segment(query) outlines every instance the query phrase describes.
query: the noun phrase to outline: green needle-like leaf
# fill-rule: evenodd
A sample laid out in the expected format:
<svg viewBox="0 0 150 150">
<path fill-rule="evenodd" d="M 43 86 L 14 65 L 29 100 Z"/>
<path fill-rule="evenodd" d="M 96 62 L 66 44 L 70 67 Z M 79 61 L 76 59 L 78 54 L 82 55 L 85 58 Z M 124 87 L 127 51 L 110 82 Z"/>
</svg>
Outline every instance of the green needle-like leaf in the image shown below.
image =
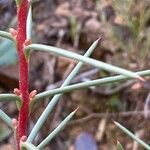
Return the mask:
<svg viewBox="0 0 150 150">
<path fill-rule="evenodd" d="M 28 150 L 40 150 L 38 148 L 31 143 L 27 142 L 21 142 L 21 148 L 26 148 Z"/>
<path fill-rule="evenodd" d="M 120 74 L 134 78 L 137 78 L 141 80 L 143 79 L 138 75 L 131 71 L 129 71 L 125 69 L 108 64 L 94 59 L 85 57 L 85 56 L 80 55 L 76 53 L 72 52 L 62 49 L 51 46 L 48 46 L 40 44 L 32 44 L 30 45 L 25 48 L 26 56 L 27 58 L 29 54 L 30 49 L 31 50 L 36 50 L 41 51 L 50 52 L 56 55 L 61 56 L 62 56 L 74 59 L 75 60 L 83 62 L 87 64 L 89 64 L 96 67 L 100 69 L 103 69 L 110 72 L 114 72 Z"/>
<path fill-rule="evenodd" d="M 0 109 L 0 118 L 10 127 L 14 130 L 14 128 L 12 124 L 12 120 L 5 112 Z"/>
<path fill-rule="evenodd" d="M 32 5 L 30 5 L 27 19 L 27 32 L 26 30 L 27 34 L 27 39 L 31 39 L 32 31 Z"/>
<path fill-rule="evenodd" d="M 46 91 L 36 95 L 33 101 L 34 102 L 41 100 L 42 100 L 47 97 L 52 96 L 56 94 L 71 92 L 72 91 L 81 89 L 86 88 L 93 86 L 101 85 L 104 84 L 108 84 L 114 82 L 121 81 L 129 79 L 133 79 L 132 78 L 122 75 L 117 75 L 117 76 L 102 78 L 103 79 L 98 79 L 90 81 L 89 81 L 82 83 L 78 83 L 73 85 L 62 87 L 48 91 Z M 144 71 L 140 71 L 135 73 L 141 76 L 149 76 L 150 74 L 150 70 L 146 70 Z"/>
<path fill-rule="evenodd" d="M 22 102 L 20 98 L 21 97 L 16 96 L 18 95 L 12 94 L 0 94 L 0 101 L 15 101 Z"/>
<path fill-rule="evenodd" d="M 117 142 L 117 150 L 124 150 L 123 146 L 121 144 L 118 140 Z"/>
<path fill-rule="evenodd" d="M 27 141 L 30 142 L 32 142 L 40 129 L 48 117 L 49 114 L 52 110 L 54 106 L 55 106 L 62 94 L 57 94 L 59 95 L 55 95 L 47 106 L 42 114 L 39 118 L 37 122 L 31 132 L 29 136 L 28 137 Z M 69 75 L 65 81 L 62 85 L 61 87 L 65 87 L 65 86 L 69 85 L 69 84 L 78 72 L 82 66 L 84 64 L 81 62 L 79 62 Z M 84 56 L 87 57 L 89 57 L 98 44 L 99 43 L 99 39 L 96 41 L 95 41 L 87 51 Z"/>
<path fill-rule="evenodd" d="M 4 31 L 0 31 L 0 37 L 10 39 L 8 40 L 13 40 L 13 38 L 10 33 Z"/>
<path fill-rule="evenodd" d="M 31 5 L 36 2 L 41 1 L 39 0 L 30 0 L 30 5 Z"/>
<path fill-rule="evenodd" d="M 19 5 L 20 7 L 22 0 L 15 0 L 18 7 Z"/>
<path fill-rule="evenodd" d="M 150 150 L 150 146 L 148 145 L 135 135 L 132 133 L 127 129 L 117 122 L 114 121 L 115 125 L 118 127 L 129 136 L 138 143 L 142 146 L 148 150 Z"/>
<path fill-rule="evenodd" d="M 22 101 L 19 96 L 18 96 L 14 94 L 0 94 L 0 101 L 15 101 L 17 105 L 18 109 L 20 109 L 22 105 Z"/>
<path fill-rule="evenodd" d="M 60 123 L 58 127 L 49 134 L 37 147 L 37 148 L 42 149 L 57 135 L 60 131 L 64 129 L 64 128 L 67 124 L 72 118 L 76 112 L 77 110 L 77 109 L 71 113 Z"/>
</svg>

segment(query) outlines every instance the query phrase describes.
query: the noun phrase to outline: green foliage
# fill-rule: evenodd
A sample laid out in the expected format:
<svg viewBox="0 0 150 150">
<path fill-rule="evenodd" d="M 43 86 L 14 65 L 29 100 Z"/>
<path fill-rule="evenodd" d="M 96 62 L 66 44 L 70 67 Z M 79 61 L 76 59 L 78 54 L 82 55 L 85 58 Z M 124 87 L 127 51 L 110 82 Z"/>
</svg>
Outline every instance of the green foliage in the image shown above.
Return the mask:
<svg viewBox="0 0 150 150">
<path fill-rule="evenodd" d="M 0 126 L 0 142 L 8 138 L 12 132 L 11 130 L 2 126 Z"/>
<path fill-rule="evenodd" d="M 110 72 L 113 72 L 127 76 L 138 79 L 141 79 L 142 80 L 140 76 L 131 71 L 115 66 L 101 61 L 96 60 L 91 58 L 87 58 L 83 56 L 76 53 L 65 50 L 60 48 L 55 48 L 57 47 L 50 46 L 39 44 L 31 44 L 25 48 L 26 57 L 27 57 L 28 59 L 30 50 L 39 51 L 50 52 L 56 55 L 61 56 L 62 56 L 74 59 L 75 60 L 83 62 L 87 64 L 89 64 L 100 69 L 103 69 Z"/>
<path fill-rule="evenodd" d="M 22 142 L 21 145 L 22 150 L 39 150 L 39 149 L 35 147 L 32 143 L 24 142 Z"/>
<path fill-rule="evenodd" d="M 110 87 L 110 86 L 112 83 L 126 80 L 133 79 L 131 78 L 126 76 L 120 75 L 117 76 L 109 77 L 99 79 L 91 80 L 93 81 L 88 81 L 83 83 L 79 83 L 63 87 L 58 88 L 48 91 L 43 92 L 36 95 L 33 101 L 34 102 L 42 100 L 44 98 L 52 96 L 56 94 L 65 93 L 80 89 L 87 88 L 93 86 L 101 85 L 106 84 L 107 86 L 105 87 Z M 146 71 L 135 72 L 141 76 L 149 76 L 150 74 L 150 70 L 144 70 Z"/>
<path fill-rule="evenodd" d="M 78 110 L 76 110 L 74 111 L 67 116 L 59 125 L 59 126 L 48 135 L 37 147 L 37 148 L 42 149 L 57 135 L 68 123 L 72 118 L 76 112 Z"/>
<path fill-rule="evenodd" d="M 42 125 L 43 125 L 49 114 L 52 110 L 53 108 L 56 104 L 62 95 L 62 93 L 57 95 L 56 95 L 52 98 L 50 103 L 48 105 L 41 116 L 38 120 L 31 132 L 27 140 L 28 141 L 32 142 L 36 135 L 40 129 Z M 69 75 L 61 86 L 62 87 L 64 87 L 68 85 L 72 80 L 78 72 L 83 65 L 83 63 L 81 62 L 79 62 Z M 97 41 L 95 41 L 87 51 L 84 56 L 87 57 L 89 57 L 90 56 L 97 45 L 99 41 L 98 39 Z"/>
<path fill-rule="evenodd" d="M 0 109 L 0 117 L 8 126 L 14 130 L 14 126 L 12 125 L 12 121 L 10 117 L 3 111 Z"/>
<path fill-rule="evenodd" d="M 117 127 L 119 128 L 124 132 L 130 137 L 142 146 L 148 150 L 150 150 L 150 146 L 144 142 L 142 140 L 132 133 L 126 128 L 117 122 L 114 122 Z"/>
<path fill-rule="evenodd" d="M 20 7 L 21 2 L 23 1 L 21 0 L 15 0 L 18 7 L 19 5 Z"/>
<path fill-rule="evenodd" d="M 124 150 L 123 146 L 121 144 L 118 140 L 117 142 L 117 150 Z"/>
<path fill-rule="evenodd" d="M 88 58 L 99 43 L 99 39 L 93 43 L 84 56 L 76 53 L 72 52 L 59 48 L 51 46 L 39 44 L 30 44 L 25 47 L 25 53 L 28 60 L 29 58 L 31 50 L 38 51 L 42 51 L 69 58 L 79 61 L 79 62 L 64 82 L 60 88 L 38 94 L 33 98 L 33 104 L 40 99 L 54 95 L 54 96 L 49 103 L 33 128 L 30 134 L 27 138 L 27 142 L 21 142 L 22 149 L 29 149 L 34 150 L 43 149 L 51 140 L 53 138 L 62 130 L 74 115 L 76 111 L 75 111 L 70 114 L 60 123 L 58 127 L 47 136 L 38 146 L 34 146 L 32 143 L 40 129 L 43 125 L 48 117 L 50 113 L 59 100 L 63 93 L 74 90 L 106 83 L 110 84 L 117 81 L 130 79 L 134 78 L 144 82 L 144 80 L 141 76 L 150 76 L 150 70 L 147 70 L 139 72 L 134 72 L 100 61 L 90 58 Z M 145 57 L 146 50 L 150 48 L 150 39 L 146 33 L 148 31 L 145 28 L 147 22 L 150 17 L 150 11 L 147 9 L 145 9 L 145 5 L 142 2 L 143 11 L 140 12 L 140 20 L 133 15 L 125 15 L 130 13 L 134 3 L 134 1 L 127 0 L 127 1 L 122 0 L 120 1 L 114 1 L 114 7 L 122 16 L 127 23 L 127 27 L 128 27 L 132 34 L 131 36 L 131 40 L 127 41 L 129 46 L 129 51 L 136 45 L 136 49 L 144 47 L 144 53 L 141 54 Z M 111 77 L 107 77 L 100 79 L 84 82 L 86 83 L 79 83 L 74 85 L 68 86 L 72 80 L 76 75 L 79 71 L 83 64 L 89 64 L 100 69 L 102 69 L 108 72 L 114 72 L 121 75 Z M 14 46 L 15 42 L 10 34 L 4 31 L 0 31 L 0 36 L 8 39 L 13 41 L 2 41 L 0 49 L 0 66 L 15 64 L 17 62 L 17 58 L 16 51 Z M 120 124 L 115 122 L 116 126 L 117 126 L 128 135 L 144 147 L 149 150 L 150 150 L 150 146 L 145 143 Z M 106 104 L 114 109 L 118 109 L 122 107 L 122 103 L 119 98 L 119 95 L 113 95 Z M 21 105 L 22 102 L 18 96 L 11 94 L 0 94 L 0 101 L 8 101 L 12 100 L 17 101 L 17 104 Z M 27 26 L 27 37 L 28 39 L 32 38 L 31 34 L 32 28 L 32 5 L 31 5 L 28 13 Z M 12 123 L 12 119 L 4 112 L 0 109 L 0 118 L 15 132 L 14 126 Z M 74 38 L 75 34 L 78 34 L 77 22 L 75 18 L 71 18 L 71 37 L 74 41 L 75 37 Z M 122 43 L 123 48 L 125 48 L 126 44 L 120 36 L 120 31 L 118 32 L 114 25 L 112 28 L 115 32 L 118 43 Z M 118 141 L 117 146 L 117 150 L 123 150 L 122 146 Z M 15 0 L 18 6 L 21 4 L 22 0 Z M 5 132 L 8 134 L 3 135 L 1 138 L 7 137 L 9 133 Z M 142 39 L 146 37 L 146 42 Z M 106 76 L 105 72 L 103 75 Z M 30 5 L 31 3 L 35 1 L 31 1 Z"/>
</svg>

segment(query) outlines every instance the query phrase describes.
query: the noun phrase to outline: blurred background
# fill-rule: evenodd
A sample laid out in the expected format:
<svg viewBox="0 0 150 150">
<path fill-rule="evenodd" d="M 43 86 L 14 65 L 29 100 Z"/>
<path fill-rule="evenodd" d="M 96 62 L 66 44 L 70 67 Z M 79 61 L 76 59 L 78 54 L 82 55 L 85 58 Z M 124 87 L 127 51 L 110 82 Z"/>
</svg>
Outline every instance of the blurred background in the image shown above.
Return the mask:
<svg viewBox="0 0 150 150">
<path fill-rule="evenodd" d="M 150 65 L 150 1 L 148 0 L 59 0 L 39 0 L 33 6 L 33 23 L 32 38 L 34 43 L 41 43 L 63 48 L 77 53 L 84 54 L 91 44 L 100 37 L 102 37 L 101 42 L 92 55 L 92 58 L 102 61 L 134 71 L 137 71 L 149 69 Z M 123 146 L 125 150 L 145 150 L 114 125 L 112 119 L 120 123 L 149 144 L 150 142 L 150 127 L 149 116 L 144 115 L 144 108 L 148 93 L 150 89 L 150 82 L 148 76 L 146 83 L 142 84 L 132 80 L 124 82 L 120 82 L 94 87 L 87 89 L 74 91 L 63 95 L 61 99 L 47 120 L 47 121 L 35 140 L 34 143 L 37 144 L 51 131 L 71 112 L 79 106 L 79 109 L 74 118 L 66 128 L 47 146 L 46 150 L 82 150 L 78 144 L 80 140 L 80 135 L 84 133 L 84 138 L 89 136 L 93 141 L 91 145 L 96 142 L 97 150 L 116 150 L 116 144 L 118 139 Z M 62 57 L 57 57 L 53 55 L 42 52 L 32 53 L 30 64 L 30 91 L 35 89 L 39 92 L 52 89 L 59 87 L 77 63 L 76 61 Z M 9 41 L 4 39 L 0 39 L 0 93 L 12 93 L 13 89 L 18 87 L 18 67 L 15 46 Z M 14 0 L 0 0 L 0 30 L 7 30 L 11 27 L 15 27 L 16 23 L 16 8 Z M 84 65 L 81 70 L 72 82 L 72 84 L 114 75 L 116 75 L 102 70 L 98 70 L 88 65 Z M 13 150 L 13 135 L 10 129 L 0 120 L 0 150 Z M 29 133 L 35 122 L 42 112 L 50 100 L 50 97 L 35 105 L 32 110 L 30 120 Z M 0 107 L 14 119 L 17 115 L 18 111 L 14 102 L 0 102 Z M 83 143 L 87 141 L 81 139 Z"/>
</svg>

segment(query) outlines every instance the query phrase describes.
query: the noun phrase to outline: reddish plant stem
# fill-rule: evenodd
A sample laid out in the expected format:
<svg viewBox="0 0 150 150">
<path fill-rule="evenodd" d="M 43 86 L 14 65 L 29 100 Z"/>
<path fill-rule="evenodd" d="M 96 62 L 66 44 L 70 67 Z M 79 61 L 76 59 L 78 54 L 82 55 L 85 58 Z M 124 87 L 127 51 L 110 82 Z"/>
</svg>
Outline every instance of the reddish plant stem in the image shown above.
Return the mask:
<svg viewBox="0 0 150 150">
<path fill-rule="evenodd" d="M 18 150 L 20 150 L 19 144 L 22 136 L 26 136 L 27 134 L 27 129 L 29 113 L 29 90 L 28 73 L 28 62 L 25 57 L 24 52 L 24 45 L 26 38 L 26 25 L 28 9 L 28 0 L 22 0 L 21 4 L 17 7 L 17 17 L 18 21 L 17 28 L 17 36 L 16 38 L 17 46 L 19 61 L 19 88 L 21 95 L 23 103 L 19 111 L 18 122 L 17 130 L 16 133 L 16 137 Z"/>
</svg>

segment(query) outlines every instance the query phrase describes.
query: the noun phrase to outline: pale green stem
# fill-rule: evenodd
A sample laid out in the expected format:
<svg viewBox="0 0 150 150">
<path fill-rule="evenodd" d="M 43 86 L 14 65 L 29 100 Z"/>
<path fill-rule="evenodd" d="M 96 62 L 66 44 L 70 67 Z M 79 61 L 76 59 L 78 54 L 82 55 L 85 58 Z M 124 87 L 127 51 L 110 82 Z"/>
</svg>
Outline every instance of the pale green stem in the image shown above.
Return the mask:
<svg viewBox="0 0 150 150">
<path fill-rule="evenodd" d="M 0 31 L 0 37 L 10 39 L 8 40 L 13 40 L 13 38 L 10 33 L 4 31 Z"/>
<path fill-rule="evenodd" d="M 50 133 L 37 147 L 37 148 L 42 149 L 57 135 L 60 131 L 64 129 L 64 128 L 72 118 L 76 112 L 78 110 L 76 110 L 74 111 L 67 116 L 59 125 L 59 126 Z"/>
<path fill-rule="evenodd" d="M 12 119 L 3 111 L 0 109 L 0 118 L 10 127 L 14 130 L 14 127 L 12 123 Z"/>
<path fill-rule="evenodd" d="M 90 81 L 84 82 L 85 83 L 80 83 L 76 84 L 63 87 L 62 87 L 48 91 L 46 91 L 36 95 L 33 101 L 34 102 L 41 100 L 47 97 L 52 96 L 56 94 L 63 93 L 65 93 L 76 90 L 86 88 L 93 86 L 104 84 L 108 84 L 114 82 L 121 81 L 129 79 L 133 79 L 132 78 L 122 75 L 117 75 L 117 76 L 102 78 L 103 79 L 98 79 Z M 141 76 L 149 76 L 150 74 L 150 70 L 146 70 L 144 71 L 140 71 L 135 73 Z"/>
<path fill-rule="evenodd" d="M 63 94 L 57 94 L 59 95 L 55 95 L 52 99 L 48 105 L 45 109 L 41 116 L 39 118 L 37 122 L 33 128 L 29 136 L 28 137 L 27 141 L 30 142 L 32 142 L 40 129 L 41 129 L 42 126 L 48 117 L 54 106 L 55 106 L 59 99 L 62 95 Z M 61 87 L 65 87 L 65 86 L 69 85 L 69 84 L 76 75 L 82 66 L 84 64 L 81 62 L 79 62 L 69 75 L 62 85 Z M 96 47 L 99 42 L 99 40 L 98 40 L 94 42 L 85 54 L 84 56 L 87 57 L 89 57 L 93 51 Z"/>
<path fill-rule="evenodd" d="M 139 138 L 132 133 L 127 129 L 117 122 L 114 121 L 115 125 L 118 127 L 129 136 L 138 143 L 148 150 L 150 150 L 150 146 L 148 145 Z"/>
<path fill-rule="evenodd" d="M 28 46 L 25 49 L 26 57 L 28 57 L 30 50 L 34 50 L 41 51 L 50 52 L 56 55 L 61 56 L 62 56 L 74 59 L 75 60 L 83 62 L 87 64 L 89 64 L 96 67 L 100 69 L 103 69 L 107 71 L 113 72 L 127 76 L 134 78 L 137 78 L 142 80 L 140 76 L 131 71 L 129 71 L 125 69 L 108 64 L 94 59 L 85 57 L 85 56 L 80 55 L 76 53 L 72 52 L 62 49 L 51 46 L 48 46 L 40 44 L 32 44 Z"/>
</svg>

